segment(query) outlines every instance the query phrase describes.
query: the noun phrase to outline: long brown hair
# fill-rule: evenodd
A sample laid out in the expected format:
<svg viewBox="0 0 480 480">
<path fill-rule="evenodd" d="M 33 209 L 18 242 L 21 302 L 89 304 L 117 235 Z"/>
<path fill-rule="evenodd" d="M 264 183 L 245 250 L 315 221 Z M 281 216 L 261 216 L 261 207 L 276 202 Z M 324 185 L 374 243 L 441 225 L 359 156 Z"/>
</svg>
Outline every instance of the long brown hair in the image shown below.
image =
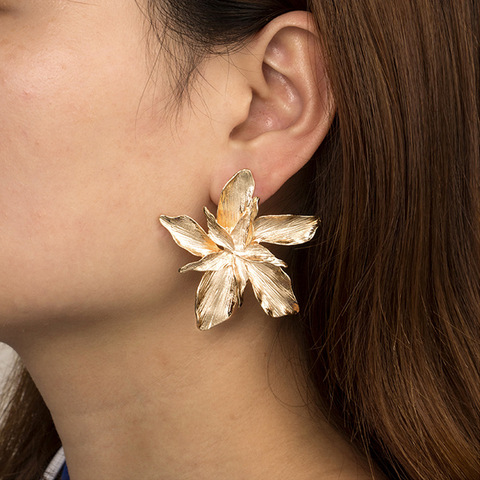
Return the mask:
<svg viewBox="0 0 480 480">
<path fill-rule="evenodd" d="M 296 251 L 294 278 L 302 305 L 308 305 L 302 318 L 293 320 L 303 335 L 308 361 L 306 368 L 315 387 L 322 411 L 392 478 L 434 480 L 480 478 L 480 240 L 479 236 L 480 114 L 480 11 L 476 0 L 407 0 L 398 2 L 382 0 L 335 1 L 331 0 L 298 0 L 164 1 L 148 0 L 148 14 L 153 27 L 182 43 L 185 62 L 175 62 L 177 92 L 184 92 L 200 58 L 225 46 L 231 47 L 247 40 L 278 14 L 297 9 L 313 12 L 325 57 L 331 89 L 338 109 L 329 135 L 307 166 L 314 179 L 303 211 L 318 215 L 323 220 L 314 247 Z M 31 479 L 38 475 L 60 443 L 47 410 L 27 373 L 23 371 L 0 436 L 0 479 Z"/>
</svg>

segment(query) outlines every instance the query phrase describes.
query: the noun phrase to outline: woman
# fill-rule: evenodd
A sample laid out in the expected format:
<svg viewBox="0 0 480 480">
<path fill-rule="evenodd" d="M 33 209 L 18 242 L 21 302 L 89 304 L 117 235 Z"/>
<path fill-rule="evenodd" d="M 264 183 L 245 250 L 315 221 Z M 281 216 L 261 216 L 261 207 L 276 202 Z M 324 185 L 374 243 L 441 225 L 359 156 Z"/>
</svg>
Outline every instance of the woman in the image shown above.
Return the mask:
<svg viewBox="0 0 480 480">
<path fill-rule="evenodd" d="M 0 339 L 17 350 L 24 364 L 11 381 L 12 396 L 1 430 L 0 479 L 39 479 L 62 445 L 71 479 L 330 479 L 480 479 L 480 276 L 478 191 L 479 181 L 479 10 L 475 0 L 343 1 L 260 0 L 202 1 L 159 0 L 37 1 L 3 0 L 0 7 L 1 256 Z M 229 320 L 204 332 L 195 327 L 194 300 L 200 273 L 177 274 L 178 268 L 195 258 L 177 246 L 157 217 L 187 215 L 204 226 L 202 206 L 215 213 L 224 184 L 239 170 L 252 172 L 261 213 L 311 215 L 322 220 L 311 243 L 274 252 L 287 262 L 301 313 L 277 319 L 265 315 L 248 286 L 242 303 Z"/>
</svg>

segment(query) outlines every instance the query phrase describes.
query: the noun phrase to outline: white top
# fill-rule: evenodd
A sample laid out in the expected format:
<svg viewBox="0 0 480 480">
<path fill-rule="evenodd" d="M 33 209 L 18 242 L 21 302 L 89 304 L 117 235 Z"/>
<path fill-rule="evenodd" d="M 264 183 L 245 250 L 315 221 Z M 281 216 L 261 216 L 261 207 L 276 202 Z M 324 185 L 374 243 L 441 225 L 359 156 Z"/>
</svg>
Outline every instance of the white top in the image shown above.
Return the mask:
<svg viewBox="0 0 480 480">
<path fill-rule="evenodd" d="M 43 475 L 41 480 L 55 480 L 62 469 L 65 462 L 65 456 L 64 451 L 62 446 L 58 451 L 53 458 L 49 464 L 44 474 Z"/>
</svg>

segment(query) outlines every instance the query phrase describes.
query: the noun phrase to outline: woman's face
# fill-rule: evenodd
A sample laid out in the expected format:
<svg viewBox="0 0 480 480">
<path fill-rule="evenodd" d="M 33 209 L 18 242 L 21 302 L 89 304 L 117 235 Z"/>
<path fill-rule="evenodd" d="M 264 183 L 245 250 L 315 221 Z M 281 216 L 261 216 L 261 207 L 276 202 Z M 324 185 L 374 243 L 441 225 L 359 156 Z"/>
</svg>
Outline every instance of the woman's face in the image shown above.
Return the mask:
<svg viewBox="0 0 480 480">
<path fill-rule="evenodd" d="M 176 269 L 182 264 L 181 254 L 158 224 L 158 214 L 189 214 L 198 218 L 201 206 L 208 203 L 207 182 L 201 158 L 208 157 L 212 124 L 201 114 L 188 116 L 184 111 L 173 124 L 164 115 L 166 104 L 171 105 L 170 91 L 161 54 L 155 66 L 147 47 L 148 23 L 135 0 L 0 0 L 0 321 L 8 332 L 16 332 L 17 327 L 43 319 L 44 324 L 57 318 L 78 317 L 128 311 L 162 302 L 177 281 Z"/>
</svg>

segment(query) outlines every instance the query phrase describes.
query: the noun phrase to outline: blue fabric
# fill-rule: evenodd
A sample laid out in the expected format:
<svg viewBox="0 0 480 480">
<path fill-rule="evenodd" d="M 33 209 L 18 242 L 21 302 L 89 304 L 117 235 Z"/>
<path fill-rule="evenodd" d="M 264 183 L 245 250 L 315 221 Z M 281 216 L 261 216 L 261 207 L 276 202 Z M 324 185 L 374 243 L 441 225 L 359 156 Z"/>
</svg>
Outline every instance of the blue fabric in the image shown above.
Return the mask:
<svg viewBox="0 0 480 480">
<path fill-rule="evenodd" d="M 65 463 L 61 474 L 60 480 L 70 480 L 70 479 L 67 466 Z"/>
</svg>

